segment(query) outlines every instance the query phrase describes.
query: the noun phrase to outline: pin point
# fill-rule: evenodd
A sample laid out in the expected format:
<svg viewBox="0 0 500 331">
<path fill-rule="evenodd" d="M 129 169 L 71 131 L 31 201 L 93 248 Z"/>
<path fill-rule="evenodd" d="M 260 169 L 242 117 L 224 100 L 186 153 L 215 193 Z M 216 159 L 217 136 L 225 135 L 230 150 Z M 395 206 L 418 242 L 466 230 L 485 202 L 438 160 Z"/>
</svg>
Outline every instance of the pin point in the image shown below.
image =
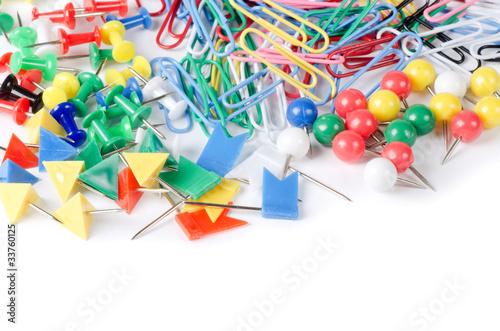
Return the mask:
<svg viewBox="0 0 500 331">
<path fill-rule="evenodd" d="M 411 82 L 412 89 L 416 91 L 422 91 L 426 89 L 433 97 L 435 94 L 430 87 L 436 79 L 436 73 L 434 67 L 427 61 L 422 59 L 418 59 L 412 61 L 405 67 L 404 72 L 409 78 Z"/>
<path fill-rule="evenodd" d="M 432 110 L 426 106 L 419 104 L 410 106 L 404 113 L 403 119 L 412 124 L 416 131 L 417 136 L 425 135 L 433 131 L 436 124 L 436 116 Z"/>
<path fill-rule="evenodd" d="M 151 16 L 147 9 L 143 7 L 139 7 L 139 15 L 133 16 L 119 20 L 115 15 L 109 15 L 105 18 L 107 22 L 112 21 L 120 21 L 124 26 L 126 30 L 133 29 L 131 28 L 142 26 L 143 28 L 148 30 L 151 29 L 152 23 Z"/>
<path fill-rule="evenodd" d="M 113 49 L 112 53 L 113 57 L 116 61 L 121 63 L 131 61 L 135 54 L 135 47 L 133 43 L 129 41 L 125 41 L 123 38 L 125 37 L 125 27 L 121 22 L 117 21 L 111 21 L 106 23 L 101 27 L 100 32 L 102 42 L 108 45 L 113 45 Z"/>
<path fill-rule="evenodd" d="M 315 137 L 318 142 L 325 146 L 331 146 L 333 140 L 337 134 L 345 130 L 345 125 L 343 120 L 338 115 L 327 113 L 319 116 L 316 120 L 313 125 L 313 133 Z"/>
<path fill-rule="evenodd" d="M 360 109 L 364 109 L 368 108 L 368 103 L 363 93 L 358 90 L 354 89 L 347 89 L 340 92 L 336 97 L 334 103 L 335 111 L 341 118 L 345 119 L 348 113 L 355 110 Z"/>
<path fill-rule="evenodd" d="M 436 122 L 443 122 L 443 137 L 445 148 L 445 150 L 448 150 L 448 128 L 447 124 L 453 117 L 456 114 L 463 108 L 458 97 L 450 93 L 440 93 L 433 96 L 430 102 L 429 108 L 433 111 L 436 117 Z"/>
<path fill-rule="evenodd" d="M 500 125 L 500 101 L 497 97 L 491 96 L 487 96 L 480 99 L 475 106 L 474 111 L 478 114 L 482 121 L 484 129 L 487 129 L 496 127 Z"/>
<path fill-rule="evenodd" d="M 61 221 L 35 204 L 40 198 L 36 191 L 33 188 L 31 184 L 23 183 L 0 183 L 0 200 L 2 203 L 8 219 L 11 224 L 15 224 L 27 211 L 30 208 L 55 221 L 61 223 Z"/>
<path fill-rule="evenodd" d="M 390 90 L 396 94 L 399 97 L 403 104 L 405 109 L 410 108 L 406 100 L 410 94 L 412 90 L 412 86 L 410 78 L 403 72 L 395 70 L 387 73 L 383 76 L 381 81 L 380 88 L 383 90 Z"/>
<path fill-rule="evenodd" d="M 92 21 L 95 17 L 99 16 L 103 16 L 109 14 L 109 12 L 96 11 L 90 12 L 77 13 L 77 11 L 74 7 L 73 3 L 69 2 L 64 6 L 63 10 L 58 10 L 50 12 L 40 13 L 39 9 L 35 6 L 32 10 L 32 22 L 40 18 L 48 18 L 54 23 L 61 23 L 68 27 L 69 29 L 73 30 L 76 25 L 76 19 L 81 18 L 85 18 L 89 21 Z"/>
<path fill-rule="evenodd" d="M 500 76 L 496 70 L 492 67 L 482 66 L 475 70 L 472 74 L 470 81 L 470 88 L 473 93 L 478 97 L 482 98 L 488 96 L 493 95 L 498 98 L 500 98 L 500 96 L 497 91 L 500 90 Z"/>
<path fill-rule="evenodd" d="M 29 48 L 24 47 L 37 41 L 37 31 L 30 27 L 25 27 L 19 26 L 18 28 L 14 29 L 11 33 L 9 37 L 11 42 L 14 47 L 18 48 L 23 56 L 34 57 L 33 50 Z"/>
<path fill-rule="evenodd" d="M 22 69 L 28 70 L 32 69 L 36 69 L 40 70 L 43 74 L 43 79 L 48 81 L 52 81 L 56 75 L 56 71 L 63 71 L 80 72 L 80 70 L 72 68 L 64 67 L 57 67 L 57 60 L 55 55 L 51 53 L 47 54 L 43 59 L 31 56 L 27 56 L 23 57 L 20 52 L 14 52 L 11 57 L 10 66 L 11 70 L 14 74 L 19 72 Z"/>
<path fill-rule="evenodd" d="M 310 99 L 304 98 L 297 98 L 290 103 L 287 108 L 286 114 L 288 122 L 293 126 L 303 129 L 305 133 L 309 136 L 309 131 L 312 127 L 314 122 L 318 116 L 318 111 L 316 105 Z M 309 152 L 309 156 L 312 157 L 312 147 L 310 144 Z M 310 137 L 309 140 L 310 143 Z"/>
<path fill-rule="evenodd" d="M 31 168 L 38 167 L 39 163 L 39 159 L 14 133 L 12 135 L 7 148 L 5 150 L 5 154 L 2 163 L 6 162 L 6 160 L 10 159 L 22 168 L 27 169 Z"/>
<path fill-rule="evenodd" d="M 39 110 L 43 108 L 43 104 L 42 93 L 36 94 L 18 85 L 16 78 L 14 74 L 9 74 L 4 80 L 0 88 L 0 99 L 14 101 L 19 99 L 24 98 L 28 99 L 30 105 L 34 113 L 38 112 Z"/>
<path fill-rule="evenodd" d="M 81 125 L 85 128 L 92 128 L 100 140 L 103 146 L 101 152 L 102 154 L 106 154 L 124 147 L 127 143 L 125 139 L 121 137 L 113 137 L 109 132 L 105 126 L 101 121 L 101 119 L 103 116 L 103 111 L 95 111 L 86 116 Z"/>
<path fill-rule="evenodd" d="M 76 115 L 76 106 L 70 102 L 63 102 L 55 106 L 50 113 L 59 124 L 63 127 L 66 132 L 68 137 L 73 140 L 73 143 L 70 143 L 71 146 L 76 147 L 81 146 L 87 140 L 87 135 L 85 131 L 79 130 L 76 123 L 74 118 Z"/>
<path fill-rule="evenodd" d="M 93 215 L 104 213 L 109 213 L 122 212 L 127 211 L 122 209 L 114 209 L 96 210 L 94 206 L 80 193 L 78 193 L 54 213 L 54 216 L 62 221 L 62 225 L 76 235 L 85 240 L 87 240 L 91 224 L 93 220 Z"/>
<path fill-rule="evenodd" d="M 451 93 L 459 98 L 463 98 L 467 91 L 467 83 L 465 79 L 462 75 L 455 71 L 447 71 L 438 75 L 434 83 L 434 90 L 436 94 L 445 93 Z"/>
<path fill-rule="evenodd" d="M 23 183 L 34 184 L 39 181 L 39 179 L 11 160 L 7 159 L 0 167 L 0 183 Z"/>
<path fill-rule="evenodd" d="M 36 42 L 43 43 L 47 42 L 51 40 L 51 30 L 53 26 L 52 22 L 49 19 L 43 18 L 36 20 L 32 21 L 31 26 L 36 29 L 37 33 L 37 38 L 32 44 Z M 38 47 L 34 52 L 37 57 L 44 57 L 47 53 L 52 53 L 56 55 L 60 55 L 60 49 L 58 46 L 49 44 Z"/>
<path fill-rule="evenodd" d="M 88 112 L 88 108 L 85 104 L 92 93 L 97 91 L 103 87 L 103 84 L 100 78 L 96 75 L 92 73 L 88 72 L 84 72 L 78 75 L 78 80 L 80 84 L 80 88 L 75 98 L 68 99 L 77 107 L 77 117 L 82 117 L 86 116 Z"/>
<path fill-rule="evenodd" d="M 14 19 L 9 15 L 5 13 L 0 13 L 0 29 L 2 33 L 10 45 L 11 43 L 11 42 L 7 34 L 7 33 L 11 31 L 14 25 Z"/>
<path fill-rule="evenodd" d="M 227 216 L 229 209 L 227 208 L 222 211 L 216 223 L 212 222 L 209 216 L 205 210 L 200 210 L 192 212 L 186 212 L 178 214 L 175 217 L 176 221 L 188 238 L 190 240 L 198 240 L 208 235 L 227 230 L 248 224 L 247 222 L 241 220 L 228 217 Z"/>
<path fill-rule="evenodd" d="M 42 42 L 29 45 L 25 46 L 27 48 L 33 48 L 39 46 L 58 44 L 60 45 L 61 53 L 66 54 L 69 50 L 70 47 L 87 43 L 95 43 L 99 47 L 101 43 L 101 39 L 100 32 L 98 26 L 95 26 L 94 31 L 87 33 L 69 34 L 63 29 L 58 29 L 58 35 L 59 39 L 58 40 Z"/>
<path fill-rule="evenodd" d="M 388 121 L 392 121 L 399 113 L 401 109 L 401 101 L 397 94 L 390 90 L 380 90 L 373 93 L 368 102 L 367 109 L 375 116 L 377 120 L 383 122 Z"/>
<path fill-rule="evenodd" d="M 281 154 L 286 156 L 286 160 L 284 165 L 282 169 L 280 178 L 285 178 L 291 161 L 292 157 L 299 159 L 305 156 L 309 150 L 310 144 L 308 135 L 302 130 L 298 128 L 294 127 L 289 127 L 282 131 L 278 137 L 276 144 L 277 149 L 279 150 Z"/>
<path fill-rule="evenodd" d="M 99 49 L 97 45 L 93 43 L 89 43 L 89 53 L 87 54 L 78 55 L 62 56 L 57 58 L 57 60 L 67 60 L 85 58 L 89 58 L 91 69 L 96 70 L 99 66 L 99 64 L 105 60 L 110 61 L 114 60 L 112 56 L 112 49 Z"/>
<path fill-rule="evenodd" d="M 450 124 L 450 129 L 455 140 L 448 151 L 443 159 L 442 164 L 446 162 L 452 154 L 460 142 L 462 141 L 466 143 L 473 142 L 481 135 L 483 126 L 481 119 L 475 112 L 468 110 L 462 110 L 455 115 L 452 120 Z"/>
<path fill-rule="evenodd" d="M 144 124 L 154 132 L 158 137 L 162 139 L 166 139 L 164 135 L 160 132 L 150 123 L 147 120 L 151 114 L 152 108 L 144 105 L 139 107 L 123 96 L 122 94 L 124 87 L 120 85 L 114 87 L 106 97 L 106 103 L 110 104 L 114 101 L 124 112 L 124 113 L 130 117 L 133 127 L 137 127 L 141 125 L 140 123 Z"/>
<path fill-rule="evenodd" d="M 197 159 L 197 164 L 207 170 L 214 172 L 220 176 L 223 177 L 232 170 L 236 161 L 239 156 L 248 136 L 248 132 L 231 138 L 227 138 L 221 125 L 220 124 L 215 127 L 198 160 Z"/>
</svg>

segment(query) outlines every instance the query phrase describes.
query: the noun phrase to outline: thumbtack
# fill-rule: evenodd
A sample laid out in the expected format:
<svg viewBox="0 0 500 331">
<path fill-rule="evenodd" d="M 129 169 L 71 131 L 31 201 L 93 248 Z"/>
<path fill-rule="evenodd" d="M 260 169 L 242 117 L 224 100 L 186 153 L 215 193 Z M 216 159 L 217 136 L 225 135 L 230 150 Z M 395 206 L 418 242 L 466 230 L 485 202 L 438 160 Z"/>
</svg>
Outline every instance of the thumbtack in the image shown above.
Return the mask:
<svg viewBox="0 0 500 331">
<path fill-rule="evenodd" d="M 127 144 L 125 139 L 122 137 L 113 137 L 109 132 L 105 125 L 101 121 L 102 116 L 104 115 L 102 111 L 95 111 L 86 116 L 81 125 L 85 128 L 92 128 L 100 140 L 103 145 L 101 152 L 102 154 L 106 154 L 124 147 Z"/>
<path fill-rule="evenodd" d="M 14 102 L 15 101 L 0 100 L 0 111 L 11 115 L 13 119 L 16 124 L 21 125 L 26 121 L 29 116 L 33 116 L 33 114 L 29 112 L 30 107 L 28 99 L 24 98 L 20 98 Z"/>
<path fill-rule="evenodd" d="M 409 108 L 409 106 L 406 100 L 410 94 L 412 90 L 412 86 L 410 78 L 403 72 L 396 70 L 388 72 L 383 76 L 381 81 L 380 88 L 386 90 L 390 90 L 398 96 L 402 102 L 405 110 Z"/>
<path fill-rule="evenodd" d="M 47 41 L 33 44 L 25 46 L 25 48 L 32 48 L 40 46 L 47 45 L 59 44 L 61 48 L 61 53 L 66 54 L 69 50 L 70 47 L 87 43 L 96 43 L 99 48 L 101 43 L 101 39 L 99 29 L 96 24 L 93 31 L 87 33 L 69 34 L 63 29 L 59 29 L 58 32 L 59 40 Z"/>
<path fill-rule="evenodd" d="M 61 23 L 65 25 L 72 30 L 76 27 L 76 18 L 85 18 L 90 21 L 95 17 L 99 16 L 103 16 L 109 14 L 109 12 L 85 12 L 77 14 L 77 10 L 74 7 L 73 3 L 69 2 L 64 6 L 63 10 L 58 10 L 50 12 L 40 13 L 38 8 L 34 7 L 32 11 L 32 19 L 33 21 L 44 17 L 48 18 L 54 23 Z M 78 12 L 81 12 L 80 9 Z"/>
<path fill-rule="evenodd" d="M 20 98 L 27 98 L 34 114 L 44 107 L 42 96 L 42 93 L 36 94 L 26 89 L 19 85 L 16 78 L 14 74 L 10 74 L 5 78 L 0 87 L 0 99 L 7 100 L 16 100 Z"/>
<path fill-rule="evenodd" d="M 59 223 L 63 223 L 61 221 L 51 214 L 34 204 L 39 200 L 39 196 L 31 184 L 23 183 L 0 183 L 0 199 L 1 200 L 10 223 L 14 224 L 19 220 L 21 216 L 25 214 L 28 208 L 32 208 L 39 213 Z"/>
<path fill-rule="evenodd" d="M 16 11 L 18 23 L 19 27 L 23 27 L 22 21 L 20 16 L 19 11 Z"/>
<path fill-rule="evenodd" d="M 458 113 L 462 108 L 461 102 L 458 97 L 450 93 L 444 92 L 446 93 L 440 93 L 433 96 L 430 102 L 429 108 L 433 111 L 436 117 L 436 122 L 442 122 L 443 128 L 443 139 L 446 152 L 448 149 L 449 134 L 448 133 L 448 127 L 447 123 L 452 119 L 454 115 Z"/>
<path fill-rule="evenodd" d="M 296 127 L 289 127 L 281 132 L 277 139 L 276 146 L 280 153 L 286 156 L 286 159 L 282 169 L 280 179 L 285 179 L 292 157 L 299 159 L 303 157 L 308 153 L 310 145 L 309 138 L 307 134 L 302 130 Z"/>
<path fill-rule="evenodd" d="M 112 53 L 112 49 L 99 49 L 97 45 L 93 43 L 89 43 L 89 50 L 88 54 L 77 55 L 65 56 L 58 57 L 57 60 L 65 60 L 85 58 L 89 58 L 91 67 L 95 71 L 104 60 L 113 60 Z M 100 71 L 96 74 L 97 76 Z"/>
<path fill-rule="evenodd" d="M 22 69 L 28 70 L 33 69 L 39 69 L 43 74 L 43 78 L 48 81 L 52 81 L 56 75 L 56 71 L 61 71 L 80 72 L 81 70 L 73 68 L 63 67 L 57 67 L 57 60 L 55 55 L 51 53 L 48 54 L 42 59 L 30 56 L 24 58 L 20 52 L 14 52 L 11 57 L 10 66 L 12 73 L 16 74 Z"/>
<path fill-rule="evenodd" d="M 468 110 L 462 110 L 454 116 L 450 124 L 450 128 L 453 136 L 456 138 L 454 142 L 449 149 L 446 154 L 442 161 L 442 165 L 447 161 L 461 141 L 467 143 L 472 142 L 478 138 L 481 135 L 483 126 L 481 119 L 475 112 Z"/>
<path fill-rule="evenodd" d="M 136 52 L 135 46 L 132 42 L 124 40 L 125 32 L 126 31 L 124 26 L 121 22 L 117 21 L 109 21 L 102 26 L 100 30 L 100 34 L 102 39 L 102 42 L 108 45 L 113 45 L 113 49 L 112 54 L 115 61 L 122 63 L 130 61 L 134 56 Z"/>
<path fill-rule="evenodd" d="M 128 30 L 132 28 L 137 27 L 142 25 L 144 29 L 151 30 L 152 23 L 150 14 L 146 8 L 140 6 L 138 15 L 125 18 L 119 20 L 115 15 L 109 15 L 106 17 L 106 21 L 114 21 L 118 20 L 123 24 L 126 30 Z"/>
<path fill-rule="evenodd" d="M 129 70 L 130 66 L 126 69 L 121 71 L 121 72 L 115 69 L 110 69 L 105 72 L 105 78 L 107 85 L 100 89 L 99 92 L 102 92 L 110 88 L 118 85 L 125 86 L 129 78 L 133 76 L 133 73 Z M 148 60 L 141 56 L 137 56 L 133 58 L 133 63 L 131 67 L 134 70 L 143 78 L 147 78 L 151 76 L 151 67 Z"/>
<path fill-rule="evenodd" d="M 118 209 L 108 209 L 96 210 L 94 206 L 80 193 L 78 193 L 54 213 L 54 216 L 61 220 L 62 225 L 76 235 L 85 240 L 87 240 L 91 224 L 93 220 L 93 216 L 97 214 L 112 213 L 121 212 L 125 212 L 128 210 Z"/>
<path fill-rule="evenodd" d="M 318 111 L 316 106 L 312 100 L 305 98 L 298 98 L 289 103 L 286 112 L 286 116 L 288 121 L 292 126 L 297 127 L 303 129 L 305 133 L 309 136 L 309 132 L 312 128 L 314 122 L 318 116 Z M 309 137 L 309 157 L 312 157 L 312 146 Z"/>
<path fill-rule="evenodd" d="M 435 95 L 434 91 L 431 89 L 431 85 L 435 82 L 436 78 L 436 72 L 432 64 L 425 60 L 421 59 L 417 59 L 412 61 L 405 67 L 404 72 L 409 78 L 411 82 L 412 89 L 416 91 L 420 91 L 427 90 L 431 96 Z"/>
</svg>

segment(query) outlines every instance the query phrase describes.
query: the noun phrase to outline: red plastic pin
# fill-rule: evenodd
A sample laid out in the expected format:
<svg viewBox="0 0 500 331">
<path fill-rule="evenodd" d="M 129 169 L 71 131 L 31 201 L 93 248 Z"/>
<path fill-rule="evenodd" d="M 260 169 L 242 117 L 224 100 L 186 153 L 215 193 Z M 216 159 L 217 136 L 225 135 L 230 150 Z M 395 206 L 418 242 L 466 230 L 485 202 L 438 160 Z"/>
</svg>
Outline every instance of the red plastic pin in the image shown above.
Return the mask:
<svg viewBox="0 0 500 331">
<path fill-rule="evenodd" d="M 10 141 L 3 159 L 2 163 L 9 159 L 13 161 L 20 166 L 25 169 L 33 168 L 39 166 L 39 160 L 37 156 L 14 134 L 12 134 Z"/>
</svg>

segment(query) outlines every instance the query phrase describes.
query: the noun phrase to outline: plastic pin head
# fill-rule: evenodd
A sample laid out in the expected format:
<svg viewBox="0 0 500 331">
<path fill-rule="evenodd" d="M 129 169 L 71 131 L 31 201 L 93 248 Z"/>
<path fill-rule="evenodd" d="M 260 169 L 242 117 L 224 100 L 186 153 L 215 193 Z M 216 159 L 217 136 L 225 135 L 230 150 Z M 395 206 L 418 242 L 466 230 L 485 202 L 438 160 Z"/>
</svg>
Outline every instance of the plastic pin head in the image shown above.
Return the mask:
<svg viewBox="0 0 500 331">
<path fill-rule="evenodd" d="M 141 187 L 137 181 L 131 168 L 127 167 L 121 171 L 118 175 L 118 201 L 116 202 L 121 208 L 126 209 L 128 214 L 130 214 L 144 193 L 137 189 Z"/>
<path fill-rule="evenodd" d="M 40 128 L 42 127 L 56 135 L 62 136 L 66 136 L 66 132 L 62 126 L 45 110 L 43 109 L 38 112 L 35 115 L 25 122 L 25 126 L 28 137 L 28 141 L 33 144 L 39 144 L 39 140 Z"/>
<path fill-rule="evenodd" d="M 77 156 L 74 161 L 84 161 L 85 163 L 85 169 L 87 170 L 91 168 L 102 161 L 103 160 L 96 142 L 92 139 L 87 145 Z"/>
<path fill-rule="evenodd" d="M 0 184 L 0 200 L 2 203 L 8 219 L 11 224 L 16 223 L 23 214 L 30 208 L 29 203 L 34 204 L 39 200 L 39 196 L 32 186 L 31 184 Z"/>
<path fill-rule="evenodd" d="M 0 183 L 23 183 L 34 184 L 40 180 L 36 177 L 8 158 L 0 167 Z"/>
<path fill-rule="evenodd" d="M 3 159 L 2 163 L 9 159 L 13 161 L 20 166 L 25 169 L 33 168 L 34 167 L 38 167 L 39 163 L 39 158 L 14 134 L 12 134 L 11 138 Z"/>
<path fill-rule="evenodd" d="M 140 185 L 147 188 L 152 188 L 155 181 L 153 177 L 157 177 L 162 169 L 169 155 L 165 153 L 123 153 L 126 160 L 133 172 L 135 177 Z"/>
<path fill-rule="evenodd" d="M 87 240 L 90 228 L 94 216 L 90 212 L 95 210 L 94 206 L 80 193 L 78 193 L 54 213 L 55 217 L 62 221 L 62 225 L 67 229 L 84 240 Z"/>
<path fill-rule="evenodd" d="M 62 161 L 67 159 L 79 153 L 77 149 L 58 137 L 42 127 L 40 130 L 40 139 L 39 156 L 40 160 L 39 167 L 39 171 L 45 171 L 44 161 Z"/>
<path fill-rule="evenodd" d="M 83 161 L 45 161 L 44 165 L 61 200 L 63 202 L 67 201 L 70 196 L 74 193 L 78 186 L 78 181 L 77 183 L 78 175 L 85 169 Z"/>
<path fill-rule="evenodd" d="M 265 168 L 264 167 L 263 182 L 262 211 L 262 217 L 266 218 L 270 218 L 294 220 L 298 219 L 299 215 L 298 206 L 298 172 L 294 172 L 281 181 Z"/>
<path fill-rule="evenodd" d="M 231 171 L 239 156 L 248 136 L 248 132 L 231 138 L 227 138 L 221 125 L 217 125 L 212 133 L 212 134 L 205 146 L 197 162 L 198 165 L 223 177 Z"/>
<path fill-rule="evenodd" d="M 104 160 L 98 164 L 82 173 L 78 177 L 79 179 L 115 200 L 119 199 L 118 198 L 118 174 L 119 156 L 116 154 Z"/>
<path fill-rule="evenodd" d="M 174 167 L 178 166 L 178 162 L 174 159 L 172 155 L 169 151 L 163 144 L 160 139 L 156 136 L 150 128 L 148 128 L 142 141 L 141 145 L 139 149 L 139 153 L 168 153 L 169 155 L 165 163 L 164 167 Z"/>
</svg>

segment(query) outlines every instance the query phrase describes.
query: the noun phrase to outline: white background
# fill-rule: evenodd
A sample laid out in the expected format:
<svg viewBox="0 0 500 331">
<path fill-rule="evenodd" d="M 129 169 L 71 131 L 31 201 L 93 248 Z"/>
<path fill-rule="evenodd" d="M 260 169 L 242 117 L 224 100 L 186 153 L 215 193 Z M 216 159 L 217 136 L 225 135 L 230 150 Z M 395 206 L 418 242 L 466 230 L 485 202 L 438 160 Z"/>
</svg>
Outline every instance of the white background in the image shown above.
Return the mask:
<svg viewBox="0 0 500 331">
<path fill-rule="evenodd" d="M 6 323 L 6 278 L 1 276 L 2 330 L 85 330 L 375 330 L 393 331 L 410 330 L 498 330 L 500 301 L 498 190 L 500 179 L 498 145 L 498 129 L 487 130 L 475 143 L 460 146 L 445 167 L 440 165 L 443 152 L 439 129 L 427 137 L 419 138 L 414 148 L 417 160 L 415 166 L 437 187 L 437 192 L 396 186 L 391 192 L 381 194 L 371 191 L 363 184 L 362 173 L 368 157 L 355 164 L 343 164 L 336 159 L 330 149 L 313 142 L 314 158 L 295 161 L 294 166 L 334 187 L 350 197 L 354 202 L 348 203 L 306 182 L 300 182 L 300 221 L 265 220 L 252 212 L 231 212 L 230 216 L 246 220 L 249 225 L 190 243 L 171 216 L 136 241 L 130 241 L 132 235 L 168 208 L 167 201 L 145 195 L 131 215 L 96 216 L 86 242 L 49 220 L 30 211 L 18 222 L 18 324 Z M 153 40 L 164 16 L 154 19 L 153 31 L 134 30 L 127 33 L 127 38 L 135 43 L 140 54 L 151 60 L 155 56 L 183 57 L 183 48 L 167 51 L 159 49 Z M 207 139 L 196 126 L 193 131 L 178 138 L 164 128 L 168 148 L 193 160 L 197 159 Z M 38 205 L 53 213 L 61 204 L 47 174 L 43 173 L 35 187 L 41 198 Z M 8 115 L 0 115 L 0 145 L 6 146 L 13 131 L 26 142 L 25 128 L 15 126 Z M 23 1 L 5 1 L 0 9 L 14 15 L 18 7 L 25 23 L 29 21 L 29 7 Z M 243 186 L 234 201 L 239 204 L 260 205 L 260 197 L 251 193 Z M 2 220 L 1 235 L 2 265 L 6 265 L 6 215 L 0 210 Z M 98 208 L 116 208 L 112 204 L 87 191 L 81 191 Z M 88 69 L 87 60 L 81 59 L 60 64 Z M 328 255 L 319 242 L 330 241 L 339 244 Z M 409 103 L 429 101 L 426 94 L 410 97 Z M 158 110 L 150 122 L 159 123 L 164 118 Z M 0 36 L 2 53 L 11 49 Z M 88 31 L 92 25 L 79 23 L 80 31 Z M 299 276 L 293 274 L 299 267 L 308 270 Z M 131 1 L 130 15 L 137 12 L 136 4 Z M 158 1 L 147 1 L 153 12 Z M 86 50 L 85 45 L 72 53 L 77 54 Z M 452 291 L 449 284 L 458 282 L 459 286 Z M 97 306 L 89 305 L 97 296 Z M 270 308 L 269 299 L 277 301 Z M 264 315 L 257 306 L 264 306 Z M 124 65 L 109 65 L 120 69 Z"/>
</svg>

